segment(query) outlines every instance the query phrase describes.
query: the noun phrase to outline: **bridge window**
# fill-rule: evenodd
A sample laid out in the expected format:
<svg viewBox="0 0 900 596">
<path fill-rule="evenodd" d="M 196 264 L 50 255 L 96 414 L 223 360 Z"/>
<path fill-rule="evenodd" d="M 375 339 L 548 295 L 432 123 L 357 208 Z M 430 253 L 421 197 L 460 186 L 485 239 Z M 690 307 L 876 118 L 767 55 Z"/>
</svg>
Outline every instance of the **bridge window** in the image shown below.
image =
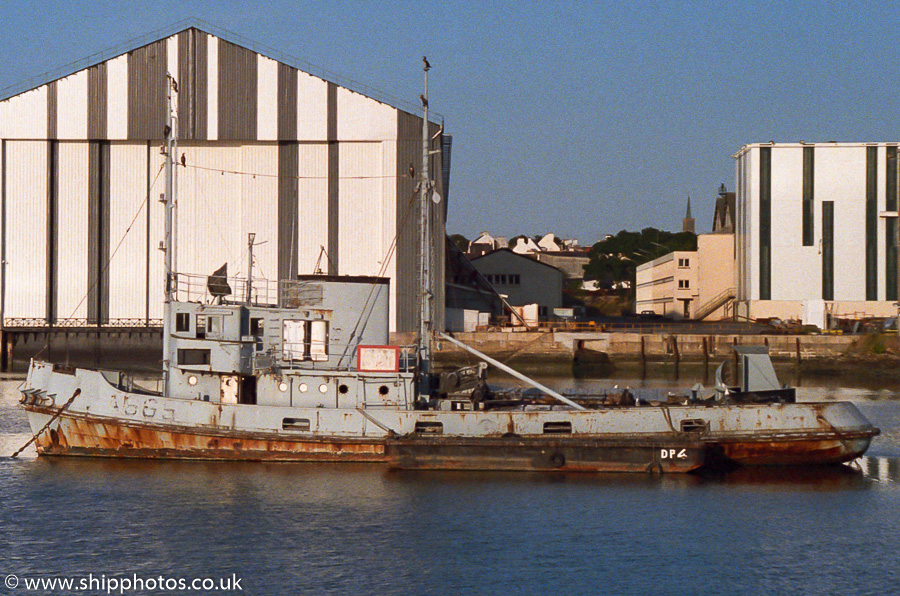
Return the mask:
<svg viewBox="0 0 900 596">
<path fill-rule="evenodd" d="M 210 365 L 210 349 L 178 349 L 177 354 L 178 365 Z"/>
<path fill-rule="evenodd" d="M 297 361 L 309 360 L 316 361 L 328 361 L 328 322 L 321 320 L 312 321 L 300 320 L 284 320 L 283 324 L 282 341 L 282 356 L 284 360 Z"/>
</svg>

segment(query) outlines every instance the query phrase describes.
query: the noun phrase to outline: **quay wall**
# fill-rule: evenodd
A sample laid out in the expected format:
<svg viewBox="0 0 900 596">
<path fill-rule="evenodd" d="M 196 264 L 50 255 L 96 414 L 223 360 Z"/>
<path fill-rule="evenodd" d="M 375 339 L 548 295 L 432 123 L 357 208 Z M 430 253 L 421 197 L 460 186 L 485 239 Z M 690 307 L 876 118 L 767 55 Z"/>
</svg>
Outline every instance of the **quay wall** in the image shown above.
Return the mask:
<svg viewBox="0 0 900 596">
<path fill-rule="evenodd" d="M 732 345 L 768 345 L 772 359 L 782 361 L 834 357 L 846 353 L 855 338 L 851 336 L 829 335 L 721 335 L 571 332 L 515 333 L 492 332 L 455 333 L 454 337 L 490 356 L 501 358 L 545 358 L 556 361 L 572 360 L 581 354 L 605 354 L 612 361 L 703 361 L 733 357 Z M 436 352 L 438 359 L 457 360 L 467 353 L 447 342 L 441 342 Z"/>
<path fill-rule="evenodd" d="M 457 339 L 486 354 L 505 362 L 570 364 L 576 360 L 598 358 L 614 362 L 701 362 L 721 360 L 733 357 L 732 345 L 767 345 L 774 361 L 798 361 L 829 358 L 844 355 L 858 336 L 826 335 L 789 335 L 675 334 L 622 332 L 474 332 L 453 334 Z M 155 370 L 161 366 L 162 332 L 157 328 L 141 329 L 108 329 L 92 331 L 5 330 L 2 350 L 3 370 L 23 370 L 32 357 L 56 361 L 70 366 L 111 367 L 122 364 Z M 455 364 L 471 362 L 476 358 L 447 341 L 439 341 L 435 350 L 436 361 Z M 414 333 L 391 333 L 392 344 L 408 345 L 414 343 Z"/>
</svg>

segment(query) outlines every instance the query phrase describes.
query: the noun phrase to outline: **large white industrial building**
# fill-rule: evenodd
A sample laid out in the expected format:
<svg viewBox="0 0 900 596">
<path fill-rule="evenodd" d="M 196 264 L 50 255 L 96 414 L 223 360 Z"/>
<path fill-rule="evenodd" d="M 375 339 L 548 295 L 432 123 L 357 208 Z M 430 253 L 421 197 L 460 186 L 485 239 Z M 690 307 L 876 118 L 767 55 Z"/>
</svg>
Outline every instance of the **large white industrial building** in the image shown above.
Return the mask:
<svg viewBox="0 0 900 596">
<path fill-rule="evenodd" d="M 391 278 L 391 330 L 413 330 L 421 292 L 416 270 L 419 251 L 418 202 L 413 200 L 421 167 L 422 121 L 415 107 L 402 107 L 379 100 L 227 40 L 226 35 L 191 26 L 161 36 L 0 101 L 0 199 L 0 242 L 2 249 L 0 316 L 4 325 L 145 324 L 161 318 L 163 291 L 163 254 L 157 249 L 163 233 L 163 205 L 157 200 L 164 187 L 161 152 L 166 114 L 167 72 L 177 80 L 178 139 L 178 271 L 208 275 L 227 261 L 229 275 L 245 275 L 247 233 L 256 233 L 255 274 L 272 279 L 312 273 L 317 263 L 326 274 L 382 276 Z M 436 193 L 446 198 L 449 154 L 434 153 L 430 166 Z M 436 320 L 443 320 L 443 259 L 439 257 L 435 283 Z M 446 200 L 434 215 L 434 246 L 443 247 Z M 433 149 L 449 148 L 438 124 L 432 123 Z M 409 76 L 421 76 L 413 64 Z"/>
<path fill-rule="evenodd" d="M 887 316 L 896 314 L 898 264 L 896 242 L 898 191 L 897 144 L 875 143 L 771 143 L 746 145 L 735 155 L 737 180 L 736 271 L 738 314 L 755 318 L 775 317 L 801 319 L 811 312 L 820 311 L 836 316 Z"/>
</svg>

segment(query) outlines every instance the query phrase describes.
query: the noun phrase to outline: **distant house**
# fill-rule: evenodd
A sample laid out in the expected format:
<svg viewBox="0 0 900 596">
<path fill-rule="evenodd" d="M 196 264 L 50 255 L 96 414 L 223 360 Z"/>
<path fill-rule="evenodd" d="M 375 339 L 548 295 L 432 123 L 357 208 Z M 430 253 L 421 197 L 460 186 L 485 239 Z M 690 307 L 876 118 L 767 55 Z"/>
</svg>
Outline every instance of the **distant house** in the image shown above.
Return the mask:
<svg viewBox="0 0 900 596">
<path fill-rule="evenodd" d="M 525 236 L 516 238 L 516 245 L 511 249 L 518 254 L 526 254 L 538 252 L 542 249 L 535 241 L 530 238 Z"/>
<path fill-rule="evenodd" d="M 539 307 L 539 316 L 547 316 L 555 308 L 562 307 L 562 298 L 564 274 L 559 268 L 516 253 L 508 249 L 500 249 L 480 257 L 472 258 L 471 263 L 498 292 L 506 296 L 507 302 L 514 307 L 537 303 Z"/>
<path fill-rule="evenodd" d="M 561 247 L 557 243 L 556 237 L 552 232 L 543 236 L 538 243 L 541 250 L 546 251 L 559 251 Z"/>
<path fill-rule="evenodd" d="M 467 254 L 468 258 L 472 258 L 486 254 L 498 249 L 507 247 L 505 239 L 500 237 L 495 238 L 485 231 L 470 243 Z"/>
</svg>

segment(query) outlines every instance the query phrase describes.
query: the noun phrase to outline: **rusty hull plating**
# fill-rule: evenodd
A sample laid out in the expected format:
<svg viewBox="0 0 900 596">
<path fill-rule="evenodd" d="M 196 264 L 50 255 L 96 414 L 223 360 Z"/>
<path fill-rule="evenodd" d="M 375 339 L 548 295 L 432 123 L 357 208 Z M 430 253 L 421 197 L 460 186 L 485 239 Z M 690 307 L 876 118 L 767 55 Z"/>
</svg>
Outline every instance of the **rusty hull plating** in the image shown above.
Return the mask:
<svg viewBox="0 0 900 596">
<path fill-rule="evenodd" d="M 78 370 L 75 375 L 52 371 L 52 381 L 85 386 L 85 397 L 76 399 L 71 410 L 63 412 L 36 441 L 38 454 L 135 458 L 232 460 L 294 462 L 368 462 L 402 469 L 588 472 L 653 472 L 680 473 L 740 465 L 799 465 L 844 463 L 861 456 L 877 432 L 850 403 L 693 406 L 679 405 L 612 407 L 577 412 L 568 410 L 477 412 L 394 410 L 338 410 L 285 408 L 216 404 L 125 392 L 107 383 L 98 372 Z M 22 400 L 35 433 L 61 411 L 48 395 L 25 382 Z M 305 421 L 298 431 L 279 429 L 286 421 Z M 546 434 L 547 425 L 562 425 L 567 432 Z M 706 425 L 695 425 L 702 415 Z M 91 396 L 107 394 L 106 400 Z"/>
</svg>

